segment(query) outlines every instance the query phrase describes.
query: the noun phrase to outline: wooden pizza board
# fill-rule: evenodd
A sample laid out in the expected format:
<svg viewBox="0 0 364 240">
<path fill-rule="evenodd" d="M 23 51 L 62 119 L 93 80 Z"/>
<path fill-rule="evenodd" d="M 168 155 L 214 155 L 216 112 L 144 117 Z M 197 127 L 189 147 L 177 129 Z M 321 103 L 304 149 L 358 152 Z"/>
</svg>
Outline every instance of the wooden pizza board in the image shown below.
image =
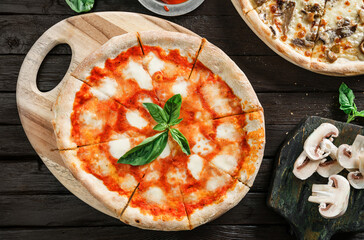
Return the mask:
<svg viewBox="0 0 364 240">
<path fill-rule="evenodd" d="M 72 175 L 65 167 L 56 146 L 56 141 L 51 122 L 53 118 L 53 114 L 51 110 L 60 90 L 69 77 L 71 73 L 83 59 L 110 39 L 115 36 L 131 32 L 150 30 L 163 30 L 179 32 L 195 35 L 194 33 L 174 23 L 158 18 L 142 14 L 122 12 L 100 12 L 76 16 L 64 20 L 56 24 L 45 32 L 36 42 L 32 47 L 26 56 L 19 73 L 16 92 L 17 104 L 20 119 L 26 134 L 31 144 L 45 164 L 55 177 L 71 192 L 86 203 L 104 213 L 114 217 L 118 217 L 105 207 L 88 192 Z M 67 72 L 60 83 L 52 90 L 48 92 L 40 92 L 37 87 L 37 72 L 43 60 L 50 50 L 57 45 L 63 43 L 68 44 L 72 50 L 72 57 L 70 65 Z"/>
<path fill-rule="evenodd" d="M 335 73 L 314 71 L 313 69 L 308 68 L 303 65 L 301 65 L 298 63 L 294 61 L 294 59 L 289 58 L 289 56 L 284 55 L 282 52 L 277 49 L 265 39 L 265 37 L 260 35 L 256 30 L 254 26 L 252 26 L 246 18 L 246 14 L 243 13 L 242 8 L 240 2 L 240 0 L 231 0 L 235 8 L 241 17 L 244 21 L 255 34 L 272 50 L 283 58 L 292 63 L 307 70 L 320 74 L 332 76 L 353 76 L 351 75 L 347 75 Z M 357 75 L 364 74 L 362 73 L 358 73 Z"/>
<path fill-rule="evenodd" d="M 336 121 L 319 117 L 309 117 L 301 122 L 296 129 L 290 133 L 277 158 L 271 188 L 271 192 L 267 202 L 274 210 L 287 219 L 294 231 L 298 239 L 307 240 L 315 239 L 320 240 L 328 240 L 338 231 L 346 232 L 357 231 L 364 231 L 364 190 L 357 190 L 351 187 L 350 192 L 349 204 L 346 212 L 343 216 L 329 220 L 322 217 L 318 210 L 319 204 L 308 202 L 308 198 L 312 192 L 312 184 L 327 184 L 329 179 L 321 177 L 316 172 L 308 179 L 303 181 L 295 177 L 292 172 L 294 163 L 303 150 L 303 144 L 306 139 L 313 130 L 323 123 L 327 122 L 333 124 L 339 129 L 340 133 L 338 137 L 334 139 L 334 144 L 338 146 L 345 143 L 351 145 L 358 134 L 364 134 L 364 129 L 359 126 Z M 344 169 L 340 174 L 346 178 L 348 172 Z"/>
</svg>

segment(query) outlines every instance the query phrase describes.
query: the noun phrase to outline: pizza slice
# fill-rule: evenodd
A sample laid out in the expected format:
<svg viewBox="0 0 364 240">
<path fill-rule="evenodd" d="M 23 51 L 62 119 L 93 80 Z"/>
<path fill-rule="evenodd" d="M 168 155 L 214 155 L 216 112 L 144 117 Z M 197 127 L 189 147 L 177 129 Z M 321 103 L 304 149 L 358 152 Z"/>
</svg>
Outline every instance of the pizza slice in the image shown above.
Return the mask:
<svg viewBox="0 0 364 240">
<path fill-rule="evenodd" d="M 173 163 L 174 159 L 171 152 L 169 145 L 167 146 L 157 160 L 152 162 L 148 170 L 131 199 L 127 207 L 119 219 L 125 223 L 145 229 L 150 229 L 167 231 L 180 230 L 186 230 L 190 229 L 189 223 L 184 205 L 180 187 L 179 173 Z"/>
<path fill-rule="evenodd" d="M 323 14 L 326 0 L 267 0 L 255 9 L 247 14 L 247 23 L 263 37 L 268 45 L 274 49 L 276 49 L 295 63 L 307 68 L 310 66 L 310 59 L 316 39 L 320 20 Z"/>
<path fill-rule="evenodd" d="M 352 74 L 362 72 L 364 68 L 362 61 L 364 61 L 364 3 L 360 0 L 335 0 L 337 1 L 330 0 L 326 2 L 325 14 L 321 21 L 319 34 L 318 35 L 318 40 L 314 49 L 312 57 L 313 62 L 311 67 L 315 70 L 326 72 L 326 71 L 348 74 Z"/>
<path fill-rule="evenodd" d="M 143 53 L 135 32 L 114 37 L 84 60 L 78 66 L 72 73 L 73 76 L 87 83 L 93 88 L 102 92 L 127 107 L 138 105 L 141 106 L 141 99 L 147 99 L 151 102 L 158 103 L 157 97 L 153 88 L 152 79 L 148 73 L 143 67 Z"/>
<path fill-rule="evenodd" d="M 188 156 L 179 151 L 174 154 L 175 163 L 180 177 L 180 190 L 181 188 L 184 203 L 190 224 L 191 229 L 210 221 L 218 217 L 230 209 L 237 205 L 250 189 L 248 187 L 226 173 L 214 167 L 206 160 L 197 154 L 192 154 Z"/>
<path fill-rule="evenodd" d="M 185 135 L 189 142 L 192 154 L 196 154 L 203 157 L 216 167 L 225 172 L 238 179 L 249 186 L 253 184 L 263 157 L 264 141 L 265 137 L 264 128 L 263 111 L 250 113 L 197 123 L 187 124 L 182 122 L 177 128 Z"/>
<path fill-rule="evenodd" d="M 123 138 L 105 143 L 97 144 L 78 148 L 73 150 L 69 150 L 59 151 L 65 164 L 72 173 L 86 188 L 90 193 L 111 210 L 115 213 L 115 216 L 119 216 L 125 207 L 129 199 L 144 175 L 149 165 L 139 166 L 133 166 L 125 164 L 120 164 L 116 162 L 122 155 L 143 141 L 144 137 L 135 138 L 121 137 Z"/>
<path fill-rule="evenodd" d="M 57 139 L 58 149 L 70 149 L 82 146 L 104 142 L 116 139 L 118 139 L 121 134 L 125 134 L 130 137 L 146 136 L 150 136 L 156 133 L 153 129 L 155 122 L 145 108 L 136 106 L 127 108 L 117 102 L 101 92 L 76 79 L 71 77 L 64 85 L 60 94 L 53 108 L 54 116 L 53 125 Z"/>
</svg>

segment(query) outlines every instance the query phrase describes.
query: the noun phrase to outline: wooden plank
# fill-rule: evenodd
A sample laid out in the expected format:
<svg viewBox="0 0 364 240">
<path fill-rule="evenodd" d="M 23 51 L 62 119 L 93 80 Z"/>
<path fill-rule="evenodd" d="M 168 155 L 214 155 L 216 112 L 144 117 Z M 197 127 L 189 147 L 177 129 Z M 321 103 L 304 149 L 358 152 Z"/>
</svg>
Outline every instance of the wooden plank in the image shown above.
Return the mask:
<svg viewBox="0 0 364 240">
<path fill-rule="evenodd" d="M 66 14 L 75 15 L 76 13 L 72 11 L 64 1 L 40 0 L 35 0 L 31 1 L 23 0 L 14 1 L 10 0 L 2 0 L 0 3 L 0 13 L 13 14 L 40 14 L 44 15 L 55 14 Z M 111 0 L 107 1 L 96 1 L 94 8 L 91 12 L 98 11 L 125 11 L 142 13 L 149 14 L 153 15 L 153 13 L 144 8 L 138 1 L 132 0 L 123 0 L 122 2 L 118 0 Z M 237 13 L 229 1 L 213 0 L 207 1 L 194 11 L 187 15 L 205 15 L 203 14 L 212 15 L 236 15 Z"/>
<path fill-rule="evenodd" d="M 1 160 L 6 156 L 35 156 L 36 154 L 29 142 L 27 138 L 21 125 L 0 125 L 1 138 L 0 139 L 0 156 L 3 156 Z M 294 125 L 267 125 L 266 127 L 268 143 L 266 146 L 265 157 L 274 157 L 278 148 L 283 142 L 285 138 L 287 133 L 295 127 Z"/>
<path fill-rule="evenodd" d="M 0 174 L 1 178 L 0 185 L 0 194 L 25 194 L 29 195 L 34 194 L 69 194 L 69 191 L 62 185 L 58 181 L 51 173 L 37 156 L 29 156 L 15 159 L 4 158 L 7 160 L 1 160 Z M 273 165 L 273 159 L 264 159 L 258 175 L 250 192 L 267 192 L 270 183 Z"/>
<path fill-rule="evenodd" d="M 15 226 L 95 226 L 118 225 L 124 225 L 124 224 L 94 209 L 77 198 L 73 195 L 0 195 L 0 227 Z M 244 199 L 234 208 L 229 211 L 219 218 L 209 224 L 213 225 L 226 224 L 232 225 L 237 224 L 280 224 L 284 223 L 284 219 L 267 207 L 266 202 L 267 194 L 263 193 L 248 193 Z"/>
<path fill-rule="evenodd" d="M 363 91 L 363 80 L 361 76 L 342 78 L 337 78 L 316 74 L 296 66 L 278 56 L 232 56 L 232 58 L 248 77 L 254 88 L 257 92 L 324 92 L 338 92 L 339 86 L 343 80 L 355 91 Z M 38 86 L 41 91 L 45 91 L 50 90 L 56 86 L 68 68 L 71 55 L 55 55 L 51 53 L 57 53 L 59 46 L 55 51 L 51 51 L 44 61 L 38 73 Z M 0 91 L 15 91 L 16 87 L 16 78 L 21 64 L 24 59 L 24 55 L 0 55 Z"/>
<path fill-rule="evenodd" d="M 288 226 L 283 225 L 253 226 L 217 226 L 205 225 L 191 231 L 175 232 L 163 232 L 142 230 L 128 226 L 106 227 L 64 228 L 66 227 L 59 228 L 23 229 L 25 228 L 5 229 L 0 230 L 0 239 L 16 239 L 39 240 L 49 240 L 51 235 L 51 240 L 73 240 L 86 239 L 90 240 L 95 239 L 122 239 L 145 240 L 159 239 L 168 240 L 184 239 L 195 240 L 229 240 L 244 239 L 248 240 L 252 239 L 257 240 L 264 240 L 268 239 L 273 240 L 283 240 L 294 239 L 289 234 Z"/>
<path fill-rule="evenodd" d="M 187 15 L 182 18 L 172 18 L 174 22 L 206 38 L 210 41 L 218 46 L 229 55 L 275 55 L 249 28 L 238 15 L 234 16 L 191 16 Z M 49 28 L 56 23 L 70 16 L 68 15 L 0 15 L 0 28 L 3 32 L 0 36 L 0 54 L 23 54 L 27 53 L 36 40 Z M 56 53 L 65 54 L 70 54 L 69 50 L 65 48 L 60 48 Z"/>
<path fill-rule="evenodd" d="M 266 121 L 266 125 L 282 125 L 297 124 L 304 117 L 312 115 L 335 119 L 341 121 L 345 121 L 346 119 L 344 112 L 339 109 L 338 92 L 326 93 L 306 93 L 257 93 L 258 97 L 264 109 Z M 0 117 L 1 115 L 0 124 L 20 124 L 15 102 L 15 93 L 2 93 L 0 96 Z M 358 92 L 356 95 L 356 104 L 359 109 L 364 109 L 364 92 Z M 358 123 L 363 123 L 361 119 Z"/>
</svg>

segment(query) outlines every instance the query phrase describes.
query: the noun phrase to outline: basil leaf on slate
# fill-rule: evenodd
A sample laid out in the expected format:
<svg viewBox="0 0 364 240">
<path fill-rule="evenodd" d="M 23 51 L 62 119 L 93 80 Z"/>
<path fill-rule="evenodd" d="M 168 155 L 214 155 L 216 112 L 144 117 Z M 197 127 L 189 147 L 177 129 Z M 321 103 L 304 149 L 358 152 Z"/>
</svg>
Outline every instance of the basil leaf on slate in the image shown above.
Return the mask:
<svg viewBox="0 0 364 240">
<path fill-rule="evenodd" d="M 143 104 L 147 109 L 155 121 L 159 123 L 167 123 L 169 118 L 168 114 L 159 106 L 157 104 L 151 103 L 143 103 Z"/>
<path fill-rule="evenodd" d="M 138 166 L 147 164 L 151 162 L 157 158 L 163 151 L 167 144 L 168 140 L 168 131 L 165 131 L 154 136 L 146 139 L 140 144 L 127 152 L 118 160 L 118 163 L 129 164 L 134 166 Z"/>
<path fill-rule="evenodd" d="M 66 2 L 72 10 L 78 13 L 84 12 L 88 12 L 89 11 L 93 8 L 94 4 L 94 0 L 65 0 Z"/>
<path fill-rule="evenodd" d="M 164 111 L 169 115 L 168 124 L 177 120 L 180 114 L 180 111 L 182 103 L 182 98 L 180 94 L 177 94 L 170 98 L 166 103 L 164 107 Z"/>
<path fill-rule="evenodd" d="M 188 141 L 184 135 L 178 130 L 176 129 L 170 129 L 171 134 L 173 138 L 180 146 L 182 150 L 185 154 L 189 155 L 191 154 L 189 145 Z"/>
</svg>

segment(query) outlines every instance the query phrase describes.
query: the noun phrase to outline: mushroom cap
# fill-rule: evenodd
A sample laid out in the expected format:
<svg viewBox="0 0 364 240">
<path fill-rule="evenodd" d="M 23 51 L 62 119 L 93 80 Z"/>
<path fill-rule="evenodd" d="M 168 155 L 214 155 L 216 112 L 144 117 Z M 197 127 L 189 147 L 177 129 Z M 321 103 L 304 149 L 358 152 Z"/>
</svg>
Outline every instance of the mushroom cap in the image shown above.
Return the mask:
<svg viewBox="0 0 364 240">
<path fill-rule="evenodd" d="M 347 176 L 347 178 L 351 186 L 356 189 L 364 189 L 364 176 L 358 171 L 354 172 L 350 172 Z"/>
<path fill-rule="evenodd" d="M 299 156 L 296 161 L 295 160 L 293 174 L 299 179 L 304 180 L 308 178 L 315 172 L 317 168 L 320 163 L 320 161 L 313 161 L 307 157 L 306 153 L 303 151 Z"/>
<path fill-rule="evenodd" d="M 358 160 L 359 164 L 358 164 L 359 166 L 359 170 L 363 175 L 364 173 L 364 153 L 362 150 L 359 155 L 359 162 Z"/>
<path fill-rule="evenodd" d="M 350 187 L 349 183 L 347 179 L 339 175 L 333 175 L 329 177 L 328 185 L 322 184 L 312 184 L 312 194 L 309 198 L 308 201 L 320 204 L 319 209 L 320 214 L 325 218 L 329 219 L 338 217 L 342 215 L 346 212 L 347 207 L 350 193 Z"/>
<path fill-rule="evenodd" d="M 359 161 L 357 161 L 356 155 L 355 152 L 352 151 L 352 147 L 350 145 L 346 144 L 339 145 L 337 157 L 339 162 L 341 166 L 349 170 L 356 169 L 360 168 L 359 167 Z"/>
<path fill-rule="evenodd" d="M 309 158 L 312 160 L 320 160 L 329 154 L 327 154 L 325 156 L 325 152 L 320 149 L 320 144 L 324 138 L 338 137 L 339 131 L 333 124 L 328 123 L 324 123 L 314 130 L 306 140 L 304 144 L 304 150 Z"/>
<path fill-rule="evenodd" d="M 327 160 L 326 158 L 321 161 L 320 162 L 318 167 L 317 168 L 317 173 L 321 176 L 325 178 L 327 178 L 332 175 L 334 175 L 340 172 L 344 169 L 339 163 L 336 159 Z"/>
</svg>

